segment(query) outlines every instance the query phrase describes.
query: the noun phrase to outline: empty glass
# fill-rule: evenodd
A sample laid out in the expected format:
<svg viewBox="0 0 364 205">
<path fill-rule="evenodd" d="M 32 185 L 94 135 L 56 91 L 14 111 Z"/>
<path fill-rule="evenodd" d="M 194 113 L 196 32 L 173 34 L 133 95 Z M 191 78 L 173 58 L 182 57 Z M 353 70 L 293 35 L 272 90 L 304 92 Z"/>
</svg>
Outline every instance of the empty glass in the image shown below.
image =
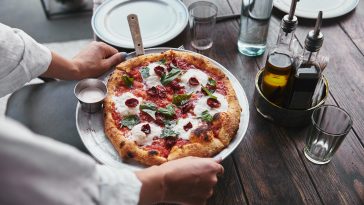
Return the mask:
<svg viewBox="0 0 364 205">
<path fill-rule="evenodd" d="M 211 48 L 213 43 L 213 29 L 216 22 L 216 18 L 218 10 L 216 5 L 210 2 L 203 1 L 199 1 L 191 4 L 188 8 L 190 16 L 189 20 L 191 33 L 191 44 L 195 49 L 200 50 L 205 50 Z"/>
<path fill-rule="evenodd" d="M 311 119 L 312 123 L 307 134 L 306 145 L 304 149 L 304 153 L 307 159 L 316 164 L 325 164 L 329 162 L 350 130 L 352 126 L 353 122 L 349 114 L 344 110 L 336 106 L 330 105 L 325 105 L 316 109 L 313 113 Z"/>
</svg>

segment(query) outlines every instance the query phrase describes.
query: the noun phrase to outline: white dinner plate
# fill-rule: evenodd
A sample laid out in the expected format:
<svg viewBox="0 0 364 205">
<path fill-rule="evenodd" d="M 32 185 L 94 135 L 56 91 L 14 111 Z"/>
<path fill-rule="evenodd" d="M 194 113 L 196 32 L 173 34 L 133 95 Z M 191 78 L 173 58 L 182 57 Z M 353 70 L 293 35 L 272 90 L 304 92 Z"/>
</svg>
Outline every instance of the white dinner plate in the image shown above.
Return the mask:
<svg viewBox="0 0 364 205">
<path fill-rule="evenodd" d="M 112 45 L 119 47 L 133 49 L 134 47 L 127 19 L 128 14 L 137 14 L 144 46 L 145 47 L 153 47 L 165 43 L 172 39 L 182 32 L 188 23 L 188 11 L 185 5 L 179 0 L 108 0 L 97 8 L 92 18 L 92 27 L 96 35 L 104 41 Z"/>
<path fill-rule="evenodd" d="M 297 4 L 295 15 L 299 17 L 311 19 L 316 19 L 319 11 L 323 11 L 323 19 L 333 18 L 341 16 L 348 13 L 354 9 L 355 9 L 359 2 L 359 0 L 300 0 Z M 290 9 L 291 1 L 293 0 L 274 0 L 274 6 L 278 9 L 284 12 L 288 13 Z"/>
<path fill-rule="evenodd" d="M 94 157 L 100 162 L 107 165 L 118 168 L 126 168 L 132 170 L 139 170 L 146 167 L 138 163 L 132 161 L 126 162 L 121 159 L 111 143 L 108 139 L 104 132 L 104 127 L 103 112 L 98 112 L 93 114 L 89 114 L 82 111 L 80 103 L 78 103 L 76 110 L 76 124 L 78 132 L 85 146 Z M 232 83 L 232 85 L 237 95 L 239 103 L 242 108 L 242 112 L 240 118 L 240 122 L 238 131 L 236 135 L 228 146 L 214 157 L 224 159 L 232 153 L 240 143 L 246 133 L 249 121 L 249 104 L 244 90 L 238 80 L 224 66 L 209 58 L 207 58 L 225 73 Z M 154 48 L 150 49 L 146 49 L 144 53 L 159 53 L 170 49 L 172 48 Z M 102 80 L 107 81 L 110 72 L 101 77 Z M 135 57 L 135 53 L 130 53 L 127 58 L 128 59 Z M 191 51 L 177 49 L 172 49 L 182 51 L 193 52 Z"/>
</svg>

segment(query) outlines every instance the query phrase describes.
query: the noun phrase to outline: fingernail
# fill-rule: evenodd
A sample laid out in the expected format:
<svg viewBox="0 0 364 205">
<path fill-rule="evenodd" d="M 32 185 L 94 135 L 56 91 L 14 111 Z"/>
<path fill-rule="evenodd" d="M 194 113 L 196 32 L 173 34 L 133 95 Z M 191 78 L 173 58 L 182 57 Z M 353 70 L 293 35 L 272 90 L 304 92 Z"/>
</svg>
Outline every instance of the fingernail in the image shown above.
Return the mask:
<svg viewBox="0 0 364 205">
<path fill-rule="evenodd" d="M 128 54 L 125 52 L 119 52 L 122 57 L 123 60 L 125 60 Z"/>
<path fill-rule="evenodd" d="M 215 162 L 220 163 L 223 161 L 222 157 L 214 157 Z"/>
</svg>

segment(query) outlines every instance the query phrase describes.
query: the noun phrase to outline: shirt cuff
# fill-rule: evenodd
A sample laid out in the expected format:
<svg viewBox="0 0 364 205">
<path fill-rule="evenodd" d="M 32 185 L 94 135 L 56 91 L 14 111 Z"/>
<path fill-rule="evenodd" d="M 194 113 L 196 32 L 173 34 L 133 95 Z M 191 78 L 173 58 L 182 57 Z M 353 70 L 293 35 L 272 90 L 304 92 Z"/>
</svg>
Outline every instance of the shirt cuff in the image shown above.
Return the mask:
<svg viewBox="0 0 364 205">
<path fill-rule="evenodd" d="M 139 201 L 139 197 L 142 185 L 142 184 L 133 172 L 124 169 L 122 170 L 117 169 L 103 165 L 97 165 L 96 169 L 100 177 L 99 181 L 100 195 L 100 204 L 107 205 L 117 205 L 115 204 L 122 205 L 124 204 L 129 205 L 137 205 Z"/>
<path fill-rule="evenodd" d="M 22 59 L 20 63 L 19 62 L 19 66 L 23 68 L 27 75 L 27 77 L 28 81 L 39 76 L 45 72 L 48 68 L 51 62 L 52 58 L 51 52 L 49 49 L 42 45 L 38 43 L 32 38 L 21 30 L 17 29 L 13 29 L 16 34 L 23 40 L 24 44 L 24 51 Z"/>
</svg>

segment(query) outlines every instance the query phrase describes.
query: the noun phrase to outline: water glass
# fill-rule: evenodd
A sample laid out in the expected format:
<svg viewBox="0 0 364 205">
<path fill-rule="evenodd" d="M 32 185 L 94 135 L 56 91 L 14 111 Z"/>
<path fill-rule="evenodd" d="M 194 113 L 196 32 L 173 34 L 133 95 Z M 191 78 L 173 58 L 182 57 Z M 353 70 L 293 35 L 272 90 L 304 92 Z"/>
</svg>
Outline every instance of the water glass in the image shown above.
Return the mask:
<svg viewBox="0 0 364 205">
<path fill-rule="evenodd" d="M 263 54 L 265 50 L 271 13 L 273 6 L 273 0 L 243 0 L 241 11 L 240 31 L 238 41 L 238 50 L 243 54 L 249 56 L 258 56 Z"/>
<path fill-rule="evenodd" d="M 325 105 L 316 109 L 313 113 L 311 117 L 312 123 L 309 129 L 306 139 L 306 145 L 304 149 L 304 153 L 307 159 L 316 164 L 325 164 L 329 162 L 350 130 L 352 126 L 353 122 L 349 114 L 344 110 L 336 106 L 330 105 Z"/>
<path fill-rule="evenodd" d="M 189 20 L 191 35 L 191 44 L 195 49 L 200 50 L 205 50 L 211 48 L 213 43 L 213 29 L 215 25 L 218 9 L 216 5 L 210 2 L 203 1 L 199 1 L 191 4 L 188 8 L 190 17 Z"/>
</svg>

